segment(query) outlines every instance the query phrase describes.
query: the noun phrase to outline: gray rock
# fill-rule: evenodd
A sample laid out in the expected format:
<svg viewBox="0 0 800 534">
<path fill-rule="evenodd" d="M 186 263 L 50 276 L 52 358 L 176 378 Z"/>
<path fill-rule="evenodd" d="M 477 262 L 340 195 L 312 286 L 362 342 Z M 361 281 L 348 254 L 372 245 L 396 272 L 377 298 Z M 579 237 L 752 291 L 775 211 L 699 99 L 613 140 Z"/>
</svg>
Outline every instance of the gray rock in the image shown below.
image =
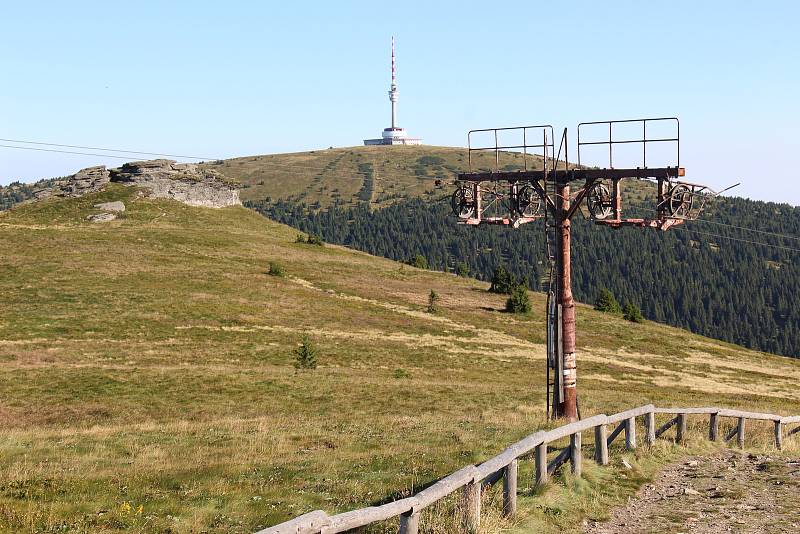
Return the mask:
<svg viewBox="0 0 800 534">
<path fill-rule="evenodd" d="M 38 190 L 34 192 L 34 197 L 39 200 L 53 196 L 60 197 L 78 197 L 104 189 L 106 185 L 110 180 L 110 174 L 105 166 L 97 166 L 80 170 L 74 175 L 70 176 L 63 180 L 59 180 L 53 183 L 51 187 Z"/>
<path fill-rule="evenodd" d="M 91 222 L 107 222 L 115 220 L 117 216 L 113 213 L 101 213 L 99 214 L 94 214 L 87 216 L 87 220 Z"/>
<path fill-rule="evenodd" d="M 109 182 L 113 182 L 142 188 L 150 198 L 164 198 L 173 199 L 192 206 L 210 207 L 217 208 L 236 205 L 240 205 L 238 186 L 225 181 L 222 175 L 216 171 L 202 167 L 197 164 L 179 164 L 173 160 L 158 159 L 126 163 L 119 168 L 107 170 L 105 166 L 90 167 L 62 180 L 55 182 L 51 187 L 34 192 L 36 200 L 44 199 L 52 196 L 63 197 L 78 197 L 104 189 Z M 121 202 L 97 204 L 98 209 L 117 212 L 124 211 L 125 207 Z M 119 205 L 122 209 L 117 209 L 111 205 Z"/>
<path fill-rule="evenodd" d="M 210 207 L 217 208 L 241 204 L 237 187 L 224 181 L 222 175 L 213 170 L 204 168 L 196 164 L 180 164 L 172 160 L 160 159 L 127 163 L 118 169 L 111 169 L 111 181 L 140 187 L 147 191 L 150 198 L 165 198 L 177 200 L 191 206 Z"/>
<path fill-rule="evenodd" d="M 53 187 L 47 187 L 39 189 L 33 191 L 33 196 L 35 200 L 42 200 L 51 197 L 53 194 Z"/>
<path fill-rule="evenodd" d="M 124 212 L 126 208 L 123 202 L 119 201 L 112 201 L 114 202 L 109 202 L 97 204 L 94 205 L 94 209 L 95 208 L 106 211 L 115 212 Z"/>
</svg>

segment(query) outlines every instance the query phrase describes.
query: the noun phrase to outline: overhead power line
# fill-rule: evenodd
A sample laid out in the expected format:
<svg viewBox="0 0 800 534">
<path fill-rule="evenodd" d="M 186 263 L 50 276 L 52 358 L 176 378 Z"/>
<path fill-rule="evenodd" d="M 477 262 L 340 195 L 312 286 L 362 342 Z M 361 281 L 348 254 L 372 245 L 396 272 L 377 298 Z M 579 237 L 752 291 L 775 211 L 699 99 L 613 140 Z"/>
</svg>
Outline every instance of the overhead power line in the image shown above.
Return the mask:
<svg viewBox="0 0 800 534">
<path fill-rule="evenodd" d="M 0 138 L 0 141 L 44 146 L 106 151 L 111 152 L 211 161 L 220 160 L 221 158 L 191 156 L 149 152 L 124 149 L 118 149 L 86 146 Z M 277 162 L 265 161 L 275 156 L 271 155 L 255 156 L 261 159 L 260 164 L 267 166 L 284 168 L 289 171 L 325 172 L 335 177 L 346 177 L 341 170 L 335 173 L 329 164 L 318 166 L 303 163 Z M 50 148 L 40 148 L 0 144 L 0 148 L 59 153 L 119 159 L 130 159 L 126 156 L 76 151 L 61 150 Z M 691 228 L 684 227 L 680 229 L 709 237 L 746 243 L 800 253 L 800 249 L 745 239 L 699 231 Z M 783 234 L 703 219 L 698 219 L 690 222 L 700 222 L 785 239 L 800 241 L 800 236 Z M 388 170 L 379 168 L 380 162 L 374 165 L 373 171 L 384 177 L 398 176 L 407 174 L 397 169 Z M 362 175 L 366 171 L 352 170 L 353 174 Z M 445 173 L 454 173 L 447 169 L 441 169 Z M 643 208 L 647 211 L 656 211 L 651 209 Z M 246 156 L 238 159 L 242 159 L 250 157 Z"/>
<path fill-rule="evenodd" d="M 368 173 L 356 168 L 351 170 L 343 169 L 335 169 L 327 164 L 317 166 L 300 163 L 272 162 L 265 160 L 276 156 L 270 155 L 261 156 L 246 156 L 235 159 L 259 158 L 259 165 L 268 168 L 275 168 L 286 174 L 301 173 L 312 173 L 323 174 L 327 177 L 336 178 L 347 178 L 362 177 Z M 131 161 L 129 157 L 110 154 L 93 153 L 80 151 L 72 151 L 47 148 L 28 147 L 0 144 L 0 148 L 6 148 L 24 150 L 70 154 L 119 159 Z M 381 166 L 387 162 L 374 163 L 373 172 L 378 179 L 397 178 L 405 178 L 411 176 L 413 169 L 409 168 L 401 169 L 382 169 Z M 455 171 L 442 168 L 441 172 L 445 175 L 454 175 Z M 168 154 L 146 153 L 131 151 L 125 151 L 129 153 L 159 155 L 166 155 Z M 210 163 L 220 158 L 209 158 Z M 353 167 L 362 162 L 352 162 Z M 60 145 L 70 147 L 78 145 Z M 428 177 L 433 181 L 437 177 Z M 445 180 L 450 179 L 450 176 L 445 176 Z"/>
<path fill-rule="evenodd" d="M 775 237 L 785 239 L 800 241 L 800 236 L 786 234 L 740 226 L 699 218 L 697 219 L 690 219 L 686 222 L 696 223 L 698 222 L 736 229 L 738 230 L 751 232 Z M 638 208 L 651 213 L 658 213 L 657 210 L 646 208 Z"/>
<path fill-rule="evenodd" d="M 272 162 L 267 159 L 276 157 L 272 155 L 263 155 L 261 156 L 245 156 L 231 159 L 242 159 L 259 158 L 259 164 L 268 167 L 285 169 L 289 172 L 294 171 L 320 172 L 325 171 L 329 172 L 336 177 L 344 177 L 344 174 L 336 174 L 328 164 L 312 165 L 302 163 L 280 162 Z M 71 151 L 0 144 L 0 148 L 6 148 L 83 155 L 102 157 L 110 157 L 118 159 L 131 159 L 126 157 L 108 154 L 91 153 L 76 151 Z M 383 169 L 379 167 L 383 162 L 374 166 L 373 171 L 385 177 L 404 176 L 409 174 L 398 169 Z M 189 156 L 183 156 L 159 153 L 142 152 L 129 150 L 114 150 L 114 152 L 183 158 L 189 158 Z M 107 149 L 58 144 L 42 143 L 37 144 L 48 146 L 58 146 L 70 148 L 83 148 L 91 150 L 107 150 L 112 151 L 112 149 Z M 221 160 L 223 158 L 191 158 L 211 162 Z M 456 172 L 448 169 L 441 169 L 442 173 L 455 176 Z M 366 172 L 355 169 L 351 173 L 362 175 Z M 408 173 L 414 170 L 407 168 Z M 1 138 L 0 141 L 9 141 Z M 352 162 L 356 165 L 361 162 Z M 12 140 L 9 142 L 22 142 Z"/>
<path fill-rule="evenodd" d="M 714 225 L 732 228 L 745 231 L 787 239 L 800 241 L 800 236 L 789 235 L 768 231 L 745 227 L 704 219 L 696 219 L 691 222 L 701 222 Z"/>
<path fill-rule="evenodd" d="M 296 172 L 321 173 L 324 172 L 326 177 L 337 178 L 346 178 L 363 177 L 367 172 L 354 169 L 352 171 L 340 170 L 334 172 L 329 168 L 325 166 L 318 167 L 299 164 L 266 162 L 267 166 L 282 168 L 284 173 L 289 174 Z M 123 156 L 75 151 L 29 147 L 24 147 L 0 144 L 0 148 L 7 148 L 45 152 L 50 152 L 110 158 L 126 160 L 130 161 L 129 157 Z M 402 178 L 409 177 L 411 170 L 408 172 L 403 172 L 399 170 L 386 171 L 376 167 L 373 171 L 376 177 L 380 179 L 393 178 Z M 430 177 L 432 181 L 436 177 Z"/>
<path fill-rule="evenodd" d="M 106 154 L 89 153 L 85 152 L 70 151 L 51 149 L 38 148 L 32 147 L 25 147 L 8 145 L 0 144 L 0 148 L 8 148 L 26 150 L 46 152 L 50 152 L 72 154 L 103 157 L 111 158 L 124 159 L 129 160 L 130 158 L 126 156 L 118 156 Z"/>
<path fill-rule="evenodd" d="M 795 252 L 800 252 L 800 249 L 756 241 L 745 239 L 704 232 L 684 227 L 676 227 L 676 229 L 682 230 L 709 237 L 734 241 L 757 245 Z"/>
<path fill-rule="evenodd" d="M 0 138 L 0 141 L 5 142 L 46 146 L 81 149 L 86 150 L 97 150 L 111 152 L 145 155 L 169 157 L 186 159 L 207 160 L 215 160 L 221 158 L 200 157 L 183 155 L 179 155 L 130 150 L 76 145 L 52 143 L 37 141 L 32 141 Z M 1 145 L 6 148 L 19 148 L 24 149 L 27 147 L 20 147 Z M 74 152 L 65 152 L 69 154 Z M 98 155 L 96 154 L 87 154 L 90 155 Z M 44 151 L 46 149 L 39 149 Z"/>
</svg>

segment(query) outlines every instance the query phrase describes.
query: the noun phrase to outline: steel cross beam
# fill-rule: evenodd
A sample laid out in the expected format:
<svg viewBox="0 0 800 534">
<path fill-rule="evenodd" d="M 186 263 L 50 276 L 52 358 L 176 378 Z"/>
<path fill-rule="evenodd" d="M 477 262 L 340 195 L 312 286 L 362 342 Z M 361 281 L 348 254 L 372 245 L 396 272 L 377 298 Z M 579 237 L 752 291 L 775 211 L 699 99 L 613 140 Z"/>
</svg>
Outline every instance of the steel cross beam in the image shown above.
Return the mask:
<svg viewBox="0 0 800 534">
<path fill-rule="evenodd" d="M 571 219 L 579 208 L 584 199 L 595 183 L 597 179 L 591 179 L 587 178 L 584 186 L 577 194 L 574 201 L 565 215 L 566 218 L 571 220 Z"/>
<path fill-rule="evenodd" d="M 559 184 L 567 184 L 574 181 L 589 180 L 633 178 L 638 179 L 667 179 L 685 176 L 685 169 L 681 167 L 637 168 L 620 168 L 600 169 L 580 168 L 568 170 L 562 169 L 555 170 L 497 171 L 458 173 L 457 181 L 474 182 L 494 182 L 501 181 L 513 183 L 517 182 L 554 181 Z"/>
</svg>

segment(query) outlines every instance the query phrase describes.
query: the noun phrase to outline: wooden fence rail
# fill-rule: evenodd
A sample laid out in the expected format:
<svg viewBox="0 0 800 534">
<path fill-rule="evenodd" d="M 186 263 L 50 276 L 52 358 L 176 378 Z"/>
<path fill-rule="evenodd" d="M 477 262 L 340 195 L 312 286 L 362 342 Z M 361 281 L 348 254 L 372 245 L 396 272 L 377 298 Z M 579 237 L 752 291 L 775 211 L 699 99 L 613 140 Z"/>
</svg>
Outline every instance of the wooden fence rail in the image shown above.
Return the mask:
<svg viewBox="0 0 800 534">
<path fill-rule="evenodd" d="M 544 484 L 559 466 L 569 461 L 574 475 L 581 476 L 582 464 L 582 432 L 594 431 L 594 461 L 600 465 L 609 465 L 609 446 L 624 431 L 626 450 L 636 449 L 636 417 L 644 417 L 645 432 L 644 443 L 650 445 L 673 426 L 676 427 L 676 443 L 685 440 L 688 415 L 709 415 L 709 440 L 717 442 L 720 417 L 736 418 L 736 425 L 724 440 L 729 441 L 736 437 L 738 446 L 744 447 L 746 420 L 772 421 L 774 425 L 774 442 L 777 449 L 782 448 L 785 426 L 800 423 L 800 416 L 783 417 L 778 415 L 732 410 L 714 407 L 684 408 L 657 408 L 650 404 L 608 416 L 601 414 L 547 431 L 538 431 L 509 446 L 498 455 L 478 465 L 469 465 L 441 479 L 413 496 L 379 506 L 370 507 L 330 516 L 321 510 L 313 511 L 286 522 L 261 530 L 257 534 L 333 534 L 398 517 L 399 521 L 398 534 L 417 534 L 422 510 L 460 490 L 462 494 L 460 505 L 461 527 L 464 532 L 477 533 L 480 527 L 481 490 L 485 487 L 503 480 L 503 515 L 510 518 L 516 514 L 518 466 L 520 460 L 533 459 L 536 485 Z M 548 445 L 567 436 L 571 442 L 548 463 Z M 656 430 L 655 414 L 667 414 L 675 416 Z M 790 435 L 800 432 L 799 426 L 785 432 Z M 616 425 L 611 434 L 607 433 L 609 425 Z"/>
</svg>

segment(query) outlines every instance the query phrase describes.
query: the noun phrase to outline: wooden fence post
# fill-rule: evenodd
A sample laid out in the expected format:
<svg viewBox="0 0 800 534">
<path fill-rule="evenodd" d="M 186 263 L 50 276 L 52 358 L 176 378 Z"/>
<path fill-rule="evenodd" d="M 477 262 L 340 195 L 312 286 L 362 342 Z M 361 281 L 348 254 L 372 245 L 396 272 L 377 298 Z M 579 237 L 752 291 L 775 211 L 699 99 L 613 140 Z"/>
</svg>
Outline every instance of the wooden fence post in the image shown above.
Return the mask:
<svg viewBox="0 0 800 534">
<path fill-rule="evenodd" d="M 547 443 L 542 443 L 535 447 L 535 483 L 537 486 L 545 484 L 548 482 L 547 455 Z"/>
<path fill-rule="evenodd" d="M 634 450 L 636 447 L 636 436 L 635 417 L 632 417 L 625 420 L 625 427 L 626 449 L 629 450 Z"/>
<path fill-rule="evenodd" d="M 420 512 L 413 512 L 402 513 L 400 517 L 399 534 L 418 534 L 419 524 Z"/>
<path fill-rule="evenodd" d="M 646 433 L 645 442 L 647 445 L 651 445 L 654 443 L 656 438 L 655 435 L 656 428 L 655 427 L 655 412 L 649 412 L 645 414 L 645 419 Z"/>
<path fill-rule="evenodd" d="M 676 443 L 683 443 L 687 429 L 686 418 L 686 414 L 681 413 L 677 415 L 677 428 Z"/>
<path fill-rule="evenodd" d="M 594 432 L 595 435 L 594 456 L 595 461 L 600 465 L 608 465 L 609 461 L 609 457 L 607 439 L 607 425 L 601 424 L 595 427 Z"/>
<path fill-rule="evenodd" d="M 481 485 L 480 481 L 473 481 L 464 486 L 463 497 L 463 523 L 465 532 L 474 534 L 479 532 L 480 524 L 481 492 Z"/>
<path fill-rule="evenodd" d="M 512 518 L 516 515 L 517 499 L 518 460 L 514 459 L 505 469 L 503 484 L 503 516 L 507 518 Z"/>
<path fill-rule="evenodd" d="M 570 436 L 570 447 L 571 467 L 572 473 L 576 476 L 580 477 L 582 473 L 582 468 L 581 433 L 577 432 Z"/>
<path fill-rule="evenodd" d="M 774 422 L 775 439 L 775 443 L 776 449 L 780 450 L 782 449 L 783 439 L 782 423 L 779 419 Z"/>
<path fill-rule="evenodd" d="M 717 413 L 710 414 L 709 431 L 709 441 L 716 442 L 718 438 L 719 424 L 719 417 Z"/>
<path fill-rule="evenodd" d="M 740 416 L 738 420 L 737 433 L 737 441 L 739 448 L 744 448 L 745 430 L 745 418 Z"/>
</svg>

